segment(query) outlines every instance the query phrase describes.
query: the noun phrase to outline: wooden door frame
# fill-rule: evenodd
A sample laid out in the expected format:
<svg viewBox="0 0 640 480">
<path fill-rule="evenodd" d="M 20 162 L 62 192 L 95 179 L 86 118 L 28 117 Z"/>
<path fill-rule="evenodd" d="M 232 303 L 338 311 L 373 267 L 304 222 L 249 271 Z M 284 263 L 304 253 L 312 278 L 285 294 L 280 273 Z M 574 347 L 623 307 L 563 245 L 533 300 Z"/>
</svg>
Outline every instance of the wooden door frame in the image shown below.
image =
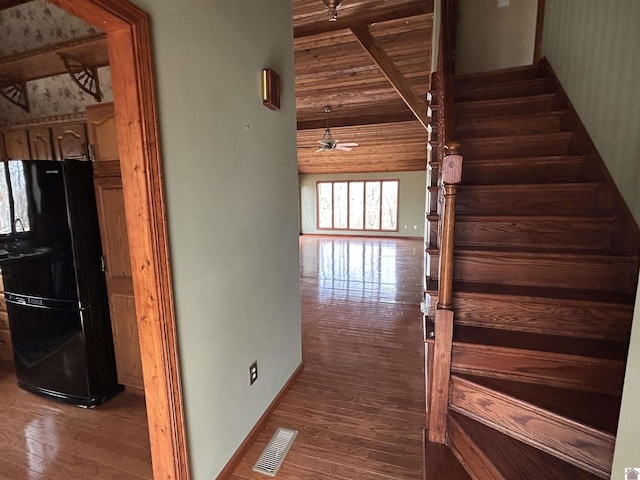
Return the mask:
<svg viewBox="0 0 640 480">
<path fill-rule="evenodd" d="M 169 260 L 166 215 L 158 137 L 155 88 L 152 68 L 149 20 L 148 15 L 126 0 L 48 0 L 52 3 L 107 33 L 123 188 L 140 343 L 154 479 L 189 480 L 189 474 L 183 401 L 177 345 L 177 336 Z"/>
</svg>

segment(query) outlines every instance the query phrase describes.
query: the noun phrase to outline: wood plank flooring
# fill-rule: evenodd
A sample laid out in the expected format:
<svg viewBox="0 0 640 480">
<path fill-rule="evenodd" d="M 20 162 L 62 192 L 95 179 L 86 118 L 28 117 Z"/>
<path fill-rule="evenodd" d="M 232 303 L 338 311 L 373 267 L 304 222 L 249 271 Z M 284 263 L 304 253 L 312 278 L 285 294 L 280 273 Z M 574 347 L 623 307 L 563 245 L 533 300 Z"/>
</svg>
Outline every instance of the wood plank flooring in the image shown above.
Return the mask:
<svg viewBox="0 0 640 480">
<path fill-rule="evenodd" d="M 423 429 L 425 425 L 424 350 L 419 305 L 421 298 L 424 255 L 423 240 L 379 238 L 302 236 L 300 242 L 303 354 L 304 370 L 268 421 L 266 426 L 233 474 L 232 480 L 269 478 L 251 469 L 277 427 L 295 428 L 299 433 L 275 478 L 284 480 L 305 479 L 340 480 L 422 479 Z"/>
<path fill-rule="evenodd" d="M 20 389 L 17 385 L 13 364 L 0 361 L 0 480 L 62 480 L 77 479 L 108 480 L 140 480 L 152 478 L 151 460 L 144 397 L 132 393 L 124 392 L 107 402 L 93 409 L 85 409 L 48 400 Z"/>
</svg>

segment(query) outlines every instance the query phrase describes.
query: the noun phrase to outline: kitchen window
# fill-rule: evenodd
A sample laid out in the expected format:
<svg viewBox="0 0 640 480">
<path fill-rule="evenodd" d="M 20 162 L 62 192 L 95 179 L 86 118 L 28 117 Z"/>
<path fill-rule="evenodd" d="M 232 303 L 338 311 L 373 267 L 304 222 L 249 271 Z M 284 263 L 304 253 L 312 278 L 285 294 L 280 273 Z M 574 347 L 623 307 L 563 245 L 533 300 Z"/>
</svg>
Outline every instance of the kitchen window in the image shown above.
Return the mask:
<svg viewBox="0 0 640 480">
<path fill-rule="evenodd" d="M 337 181 L 317 182 L 317 228 L 331 230 L 398 231 L 398 202 L 399 180 L 372 180 L 370 181 Z"/>
<path fill-rule="evenodd" d="M 4 236 L 19 235 L 30 231 L 30 217 L 28 209 L 28 203 L 26 179 L 24 168 L 22 161 L 5 161 L 0 163 L 0 236 Z"/>
</svg>

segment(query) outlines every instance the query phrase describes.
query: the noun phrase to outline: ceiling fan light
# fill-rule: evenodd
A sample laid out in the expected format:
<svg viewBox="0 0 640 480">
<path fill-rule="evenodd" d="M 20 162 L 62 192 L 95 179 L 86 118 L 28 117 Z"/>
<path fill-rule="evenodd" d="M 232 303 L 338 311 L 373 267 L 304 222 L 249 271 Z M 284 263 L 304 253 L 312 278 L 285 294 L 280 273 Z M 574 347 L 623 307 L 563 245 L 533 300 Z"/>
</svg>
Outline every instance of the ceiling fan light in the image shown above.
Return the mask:
<svg viewBox="0 0 640 480">
<path fill-rule="evenodd" d="M 343 0 L 323 0 L 324 5 L 327 7 L 328 11 L 328 15 L 329 21 L 337 21 L 337 8 L 341 5 L 342 1 Z"/>
</svg>

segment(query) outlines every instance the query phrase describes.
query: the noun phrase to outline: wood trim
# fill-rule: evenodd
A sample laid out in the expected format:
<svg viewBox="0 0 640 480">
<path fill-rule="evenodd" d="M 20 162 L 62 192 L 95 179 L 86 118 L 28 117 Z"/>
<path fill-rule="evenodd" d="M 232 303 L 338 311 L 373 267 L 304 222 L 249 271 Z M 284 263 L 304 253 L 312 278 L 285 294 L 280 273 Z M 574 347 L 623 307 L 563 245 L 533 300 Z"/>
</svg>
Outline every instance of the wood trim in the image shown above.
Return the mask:
<svg viewBox="0 0 640 480">
<path fill-rule="evenodd" d="M 537 63 L 542 57 L 542 50 L 543 28 L 544 22 L 545 4 L 545 0 L 538 0 L 536 27 L 534 48 L 533 63 Z"/>
<path fill-rule="evenodd" d="M 131 259 L 146 397 L 154 479 L 188 480 L 190 476 L 186 442 L 184 410 L 177 348 L 176 327 L 170 271 L 165 205 L 159 151 L 156 102 L 151 53 L 149 19 L 145 13 L 126 0 L 51 0 L 58 6 L 106 32 L 111 68 L 122 176 Z"/>
<path fill-rule="evenodd" d="M 256 439 L 259 434 L 264 428 L 270 416 L 284 397 L 289 391 L 304 369 L 304 365 L 302 362 L 296 369 L 275 398 L 271 403 L 236 451 L 216 478 L 216 480 L 226 480 L 233 474 L 236 468 Z"/>
</svg>

